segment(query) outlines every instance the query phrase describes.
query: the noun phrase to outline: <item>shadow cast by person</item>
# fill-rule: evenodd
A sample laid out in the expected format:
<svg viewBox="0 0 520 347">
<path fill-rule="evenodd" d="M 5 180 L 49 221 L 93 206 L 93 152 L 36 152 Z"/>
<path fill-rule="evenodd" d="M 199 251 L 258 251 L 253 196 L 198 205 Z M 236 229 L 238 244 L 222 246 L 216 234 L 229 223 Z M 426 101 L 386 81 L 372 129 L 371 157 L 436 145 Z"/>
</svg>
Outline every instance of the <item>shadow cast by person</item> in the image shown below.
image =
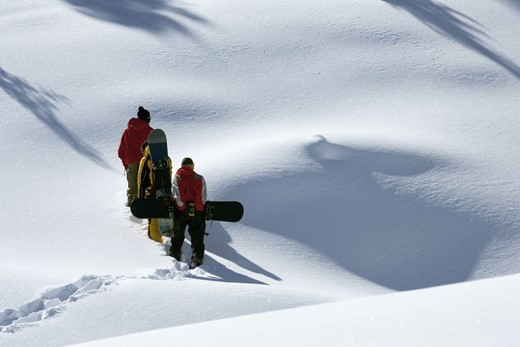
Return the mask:
<svg viewBox="0 0 520 347">
<path fill-rule="evenodd" d="M 471 274 L 483 250 L 494 237 L 497 228 L 480 221 L 474 216 L 427 204 L 410 195 L 396 193 L 395 189 L 381 184 L 380 177 L 390 177 L 412 178 L 445 165 L 442 161 L 417 155 L 356 149 L 331 143 L 322 137 L 315 143 L 309 145 L 306 150 L 310 157 L 322 167 L 320 171 L 273 178 L 264 182 L 252 182 L 238 187 L 231 194 L 238 197 L 253 213 L 248 214 L 241 223 L 295 240 L 326 256 L 350 272 L 385 287 L 395 290 L 410 290 L 466 281 Z"/>
<path fill-rule="evenodd" d="M 381 0 L 408 12 L 434 31 L 459 43 L 475 51 L 509 71 L 515 78 L 520 79 L 520 67 L 515 63 L 506 57 L 488 47 L 484 41 L 487 37 L 476 21 L 446 5 L 441 4 L 431 0 L 416 0 L 412 1 L 406 0 Z"/>
<path fill-rule="evenodd" d="M 40 121 L 44 124 L 73 149 L 96 164 L 104 168 L 114 170 L 106 161 L 102 159 L 99 153 L 93 148 L 80 139 L 71 131 L 64 126 L 58 119 L 56 113 L 58 110 L 58 104 L 67 103 L 68 99 L 64 96 L 53 92 L 49 90 L 39 89 L 30 85 L 28 82 L 0 68 L 0 88 L 8 95 L 29 111 Z"/>
<path fill-rule="evenodd" d="M 255 279 L 251 277 L 236 272 L 228 268 L 214 259 L 210 256 L 207 253 L 204 258 L 204 263 L 203 267 L 207 272 L 216 277 L 197 276 L 196 273 L 191 273 L 188 277 L 192 278 L 209 281 L 232 283 L 253 284 L 266 285 L 266 283 Z"/>
<path fill-rule="evenodd" d="M 207 20 L 196 14 L 178 5 L 172 5 L 172 1 L 160 0 L 120 0 L 116 1 L 96 0 L 63 0 L 79 12 L 96 19 L 157 34 L 173 30 L 187 36 L 193 36 L 192 32 L 184 25 L 179 21 L 166 14 L 172 14 L 202 24 L 210 24 Z"/>
<path fill-rule="evenodd" d="M 277 281 L 281 281 L 281 278 L 256 264 L 242 255 L 230 245 L 232 240 L 229 234 L 222 226 L 219 222 L 214 222 L 212 223 L 208 223 L 207 228 L 209 234 L 206 238 L 206 243 L 211 251 L 211 252 L 224 258 L 247 270 Z"/>
<path fill-rule="evenodd" d="M 236 272 L 228 268 L 209 255 L 208 251 L 221 257 L 225 258 L 250 271 L 261 274 L 267 277 L 280 280 L 278 277 L 263 269 L 250 261 L 241 255 L 235 250 L 229 246 L 231 239 L 229 235 L 219 223 L 215 222 L 206 230 L 208 234 L 205 239 L 206 252 L 204 256 L 204 269 L 215 277 L 203 277 L 191 276 L 191 277 L 204 280 L 233 283 L 256 284 L 261 284 L 266 285 L 266 283 Z M 191 253 L 189 243 L 185 242 L 183 245 L 183 252 L 188 259 Z M 167 254 L 171 245 L 171 241 L 167 241 L 163 246 L 165 253 Z M 187 240 L 191 239 L 189 234 L 186 234 Z"/>
</svg>

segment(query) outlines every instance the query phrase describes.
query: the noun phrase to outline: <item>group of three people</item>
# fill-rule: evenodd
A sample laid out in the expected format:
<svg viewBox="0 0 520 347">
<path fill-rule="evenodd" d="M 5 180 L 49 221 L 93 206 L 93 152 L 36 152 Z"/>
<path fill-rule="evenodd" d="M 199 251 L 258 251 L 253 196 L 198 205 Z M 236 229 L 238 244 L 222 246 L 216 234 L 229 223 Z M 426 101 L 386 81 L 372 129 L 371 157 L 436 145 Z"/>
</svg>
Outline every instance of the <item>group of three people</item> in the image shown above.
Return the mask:
<svg viewBox="0 0 520 347">
<path fill-rule="evenodd" d="M 190 263 L 194 267 L 202 265 L 205 249 L 204 240 L 206 224 L 205 219 L 205 205 L 207 198 L 205 179 L 194 171 L 194 161 L 190 158 L 183 158 L 181 166 L 176 172 L 171 182 L 172 191 L 176 209 L 169 255 L 181 262 L 182 248 L 184 242 L 186 227 L 190 235 L 192 252 Z M 147 142 L 148 136 L 153 129 L 150 125 L 151 118 L 148 110 L 140 106 L 138 109 L 137 116 L 130 119 L 121 139 L 118 151 L 118 155 L 122 162 L 126 172 L 128 184 L 127 195 L 127 207 L 136 197 L 149 198 L 155 198 L 157 188 L 154 184 L 154 174 L 150 158 L 150 154 Z M 159 231 L 157 219 L 150 219 L 148 227 L 148 236 L 153 240 L 163 243 L 163 235 Z M 167 158 L 169 174 L 167 177 L 171 178 L 172 170 L 171 160 Z M 194 211 L 188 208 L 188 206 L 194 206 Z"/>
</svg>

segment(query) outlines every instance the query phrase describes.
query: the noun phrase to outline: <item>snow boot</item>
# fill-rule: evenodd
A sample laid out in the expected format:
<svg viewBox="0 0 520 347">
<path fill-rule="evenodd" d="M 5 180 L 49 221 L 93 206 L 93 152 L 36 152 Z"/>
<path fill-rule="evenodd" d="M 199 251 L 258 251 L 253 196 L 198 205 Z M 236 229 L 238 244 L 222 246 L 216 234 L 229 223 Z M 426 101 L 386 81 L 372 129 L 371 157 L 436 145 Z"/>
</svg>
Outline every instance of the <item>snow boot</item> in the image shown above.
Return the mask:
<svg viewBox="0 0 520 347">
<path fill-rule="evenodd" d="M 193 253 L 191 257 L 190 266 L 192 269 L 200 266 L 203 264 L 203 260 L 202 257 L 198 256 L 197 254 Z"/>
<path fill-rule="evenodd" d="M 170 247 L 168 255 L 174 258 L 178 261 L 180 262 L 182 257 L 182 251 L 178 251 L 173 249 Z"/>
</svg>

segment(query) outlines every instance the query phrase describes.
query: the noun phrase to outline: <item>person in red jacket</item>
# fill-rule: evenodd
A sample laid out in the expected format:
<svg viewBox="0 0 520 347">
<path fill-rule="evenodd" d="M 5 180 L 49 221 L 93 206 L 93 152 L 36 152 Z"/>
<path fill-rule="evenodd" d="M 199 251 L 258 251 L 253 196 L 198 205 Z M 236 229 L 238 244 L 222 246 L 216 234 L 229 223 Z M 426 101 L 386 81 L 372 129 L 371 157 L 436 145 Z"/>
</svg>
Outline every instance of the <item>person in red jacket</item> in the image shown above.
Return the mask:
<svg viewBox="0 0 520 347">
<path fill-rule="evenodd" d="M 206 186 L 204 177 L 198 174 L 194 170 L 194 164 L 192 158 L 184 158 L 173 180 L 172 189 L 174 193 L 174 197 L 177 211 L 175 215 L 174 228 L 174 234 L 171 240 L 171 246 L 168 254 L 180 262 L 182 255 L 182 247 L 185 237 L 185 230 L 187 226 L 191 239 L 191 247 L 192 251 L 191 260 L 191 267 L 196 267 L 202 265 L 205 249 L 204 242 L 205 230 L 206 226 L 205 219 L 205 205 L 207 198 Z"/>
<path fill-rule="evenodd" d="M 137 118 L 131 118 L 128 123 L 128 126 L 123 133 L 118 150 L 118 155 L 125 169 L 128 183 L 127 196 L 127 207 L 138 196 L 138 188 L 137 179 L 140 160 L 143 156 L 141 146 L 147 139 L 152 129 L 149 124 L 151 119 L 150 112 L 141 106 L 138 107 Z"/>
</svg>

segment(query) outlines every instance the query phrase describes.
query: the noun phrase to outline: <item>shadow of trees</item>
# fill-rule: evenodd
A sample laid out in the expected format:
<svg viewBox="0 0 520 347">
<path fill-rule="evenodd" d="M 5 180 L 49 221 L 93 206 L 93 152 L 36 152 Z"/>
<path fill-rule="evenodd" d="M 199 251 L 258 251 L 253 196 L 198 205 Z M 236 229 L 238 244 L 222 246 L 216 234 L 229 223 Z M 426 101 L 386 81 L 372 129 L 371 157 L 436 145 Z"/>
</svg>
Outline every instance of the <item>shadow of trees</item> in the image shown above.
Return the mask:
<svg viewBox="0 0 520 347">
<path fill-rule="evenodd" d="M 510 5 L 515 9 L 519 11 L 520 11 L 520 0 L 502 0 L 505 2 Z"/>
<path fill-rule="evenodd" d="M 0 88 L 8 95 L 29 111 L 40 121 L 44 124 L 73 149 L 99 166 L 110 169 L 110 165 L 101 157 L 97 151 L 79 138 L 70 130 L 65 127 L 58 119 L 56 113 L 58 110 L 58 104 L 67 103 L 68 99 L 64 96 L 49 90 L 40 89 L 32 86 L 26 81 L 0 68 Z"/>
<path fill-rule="evenodd" d="M 156 34 L 173 30 L 177 32 L 188 36 L 192 36 L 191 31 L 179 21 L 171 17 L 170 15 L 178 16 L 202 24 L 208 24 L 208 21 L 200 16 L 178 5 L 171 5 L 172 1 L 160 0 L 119 0 L 115 1 L 99 0 L 63 0 L 79 12 L 96 19 L 128 27 L 142 30 Z"/>
<path fill-rule="evenodd" d="M 449 7 L 431 0 L 381 0 L 397 8 L 405 10 L 415 17 L 424 24 L 436 32 L 444 36 L 452 39 L 470 49 L 479 53 L 485 57 L 506 69 L 516 78 L 520 80 L 520 67 L 511 60 L 490 48 L 485 44 L 486 35 L 477 22 L 464 14 Z M 515 0 L 507 0 L 518 7 L 519 3 Z"/>
</svg>

